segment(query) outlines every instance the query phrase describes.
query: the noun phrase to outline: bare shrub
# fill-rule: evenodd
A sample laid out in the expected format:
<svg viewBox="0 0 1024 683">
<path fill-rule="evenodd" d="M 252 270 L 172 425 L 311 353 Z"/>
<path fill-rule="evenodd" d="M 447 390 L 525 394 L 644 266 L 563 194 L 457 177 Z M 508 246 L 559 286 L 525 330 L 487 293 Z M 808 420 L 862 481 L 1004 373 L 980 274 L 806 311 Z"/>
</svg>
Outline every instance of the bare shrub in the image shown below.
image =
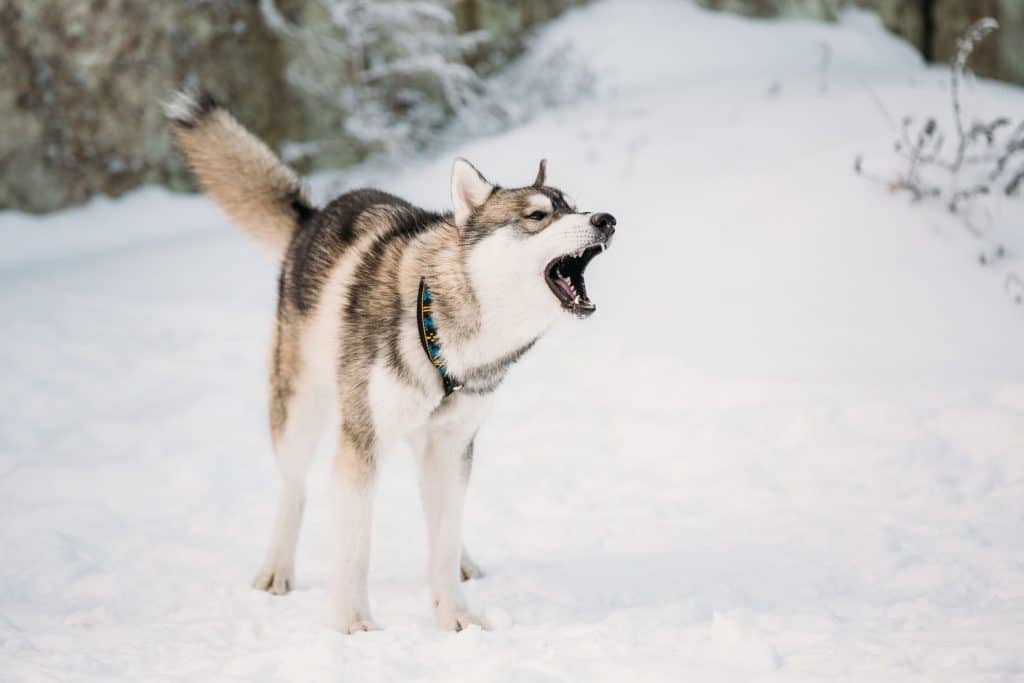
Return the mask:
<svg viewBox="0 0 1024 683">
<path fill-rule="evenodd" d="M 907 192 L 913 201 L 940 200 L 950 213 L 956 215 L 971 233 L 980 236 L 982 232 L 973 219 L 977 203 L 988 201 L 998 194 L 1008 197 L 1020 196 L 1024 185 L 1024 121 L 1015 122 L 1004 116 L 964 123 L 963 88 L 968 61 L 975 47 L 999 26 L 994 18 L 984 18 L 974 23 L 958 42 L 958 49 L 951 62 L 950 99 L 953 129 L 949 139 L 933 116 L 918 124 L 910 116 L 903 118 L 899 127 L 899 137 L 894 144 L 895 153 L 903 160 L 902 166 L 893 177 L 883 177 L 865 170 L 863 156 L 857 156 L 854 167 L 857 173 L 884 185 L 892 192 Z M 1016 303 L 1021 303 L 1022 279 L 1010 272 L 1004 284 Z M 992 257 L 999 258 L 1006 253 L 1000 245 Z M 978 260 L 984 265 L 991 261 L 985 256 Z"/>
<path fill-rule="evenodd" d="M 1010 197 L 1018 194 L 1024 181 L 1024 154 L 1016 155 L 1024 150 L 1024 120 L 1014 126 L 1008 117 L 1001 116 L 988 121 L 976 120 L 969 126 L 965 125 L 962 101 L 962 88 L 967 62 L 975 46 L 999 26 L 993 18 L 985 18 L 972 25 L 958 44 L 958 50 L 951 64 L 951 103 L 954 127 L 952 153 L 948 152 L 946 136 L 932 116 L 915 129 L 913 118 L 905 116 L 900 127 L 900 137 L 895 143 L 895 150 L 906 162 L 902 171 L 895 177 L 884 182 L 892 191 L 908 191 L 916 201 L 930 197 L 942 198 L 951 212 L 957 213 L 970 198 L 998 192 Z M 946 172 L 948 182 L 943 184 L 925 179 L 924 170 L 937 169 Z M 864 174 L 863 159 L 858 157 L 855 169 Z"/>
</svg>

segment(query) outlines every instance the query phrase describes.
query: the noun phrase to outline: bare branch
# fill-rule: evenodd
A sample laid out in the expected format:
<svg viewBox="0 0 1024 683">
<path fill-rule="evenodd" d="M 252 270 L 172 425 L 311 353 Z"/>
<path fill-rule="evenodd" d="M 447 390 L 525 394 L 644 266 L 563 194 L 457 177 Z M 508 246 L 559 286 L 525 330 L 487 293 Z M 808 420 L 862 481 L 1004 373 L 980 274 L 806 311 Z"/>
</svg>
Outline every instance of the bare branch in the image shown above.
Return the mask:
<svg viewBox="0 0 1024 683">
<path fill-rule="evenodd" d="M 1023 164 L 1006 186 L 1004 192 L 1005 196 L 1012 196 L 1016 194 L 1024 182 L 1024 166 Z"/>
<path fill-rule="evenodd" d="M 860 83 L 868 93 L 874 103 L 891 128 L 896 129 L 897 125 L 894 118 L 873 88 L 871 88 L 869 84 L 862 79 L 860 79 Z"/>
<path fill-rule="evenodd" d="M 973 142 L 980 138 L 984 138 L 989 147 L 995 142 L 995 134 L 998 129 L 1011 123 L 1008 118 L 1000 117 L 988 123 L 980 121 L 976 121 L 972 126 L 967 135 L 968 139 Z"/>
<path fill-rule="evenodd" d="M 1000 26 L 994 18 L 986 17 L 974 23 L 967 31 L 964 37 L 958 41 L 958 50 L 952 62 L 951 92 L 954 120 L 959 141 L 956 157 L 952 163 L 952 171 L 956 172 L 962 164 L 966 150 L 967 142 L 962 119 L 962 108 L 960 98 L 960 85 L 963 78 L 967 62 L 976 44 Z"/>
<path fill-rule="evenodd" d="M 884 180 L 865 171 L 862 156 L 856 159 L 854 166 L 856 172 L 872 181 L 881 183 L 893 192 L 908 192 L 914 202 L 940 197 L 950 212 L 958 215 L 965 228 L 980 237 L 983 230 L 973 222 L 979 213 L 971 209 L 976 200 L 1000 191 L 1008 195 L 1016 195 L 1024 186 L 1024 164 L 1004 183 L 1006 170 L 1024 154 L 1024 121 L 1013 126 L 1009 118 L 1002 116 L 989 120 L 974 120 L 968 129 L 965 125 L 962 90 L 967 63 L 975 47 L 999 25 L 994 19 L 986 18 L 974 23 L 958 42 L 956 54 L 950 63 L 951 75 L 950 99 L 955 130 L 955 148 L 950 159 L 943 156 L 946 137 L 934 118 L 928 118 L 918 127 L 908 115 L 899 122 L 897 139 L 894 143 L 894 151 L 905 163 L 903 171 L 893 179 Z M 948 173 L 951 182 L 937 185 L 930 170 Z M 880 110 L 891 120 L 883 104 L 875 98 Z M 983 203 L 979 208 L 991 218 L 991 213 Z"/>
<path fill-rule="evenodd" d="M 1017 140 L 1011 140 L 1003 151 L 998 157 L 994 166 L 989 176 L 990 180 L 994 180 L 1004 172 L 1012 156 L 1024 150 L 1024 138 Z"/>
<path fill-rule="evenodd" d="M 962 204 L 977 196 L 990 194 L 990 189 L 988 185 L 977 185 L 977 186 L 955 192 L 952 196 L 948 204 L 948 208 L 951 213 L 957 213 Z"/>
</svg>

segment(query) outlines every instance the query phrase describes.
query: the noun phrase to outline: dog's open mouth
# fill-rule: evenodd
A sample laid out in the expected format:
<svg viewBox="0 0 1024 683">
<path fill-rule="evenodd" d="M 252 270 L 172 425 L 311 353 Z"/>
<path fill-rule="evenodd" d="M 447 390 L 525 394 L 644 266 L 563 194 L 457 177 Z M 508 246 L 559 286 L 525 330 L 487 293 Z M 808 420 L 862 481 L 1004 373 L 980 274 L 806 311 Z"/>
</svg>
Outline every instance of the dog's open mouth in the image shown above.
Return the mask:
<svg viewBox="0 0 1024 683">
<path fill-rule="evenodd" d="M 591 245 L 573 253 L 562 256 L 551 261 L 545 269 L 545 278 L 549 287 L 565 309 L 582 318 L 589 316 L 596 310 L 596 306 L 588 297 L 585 286 L 584 271 L 591 260 L 606 249 L 606 244 L 600 243 Z"/>
</svg>

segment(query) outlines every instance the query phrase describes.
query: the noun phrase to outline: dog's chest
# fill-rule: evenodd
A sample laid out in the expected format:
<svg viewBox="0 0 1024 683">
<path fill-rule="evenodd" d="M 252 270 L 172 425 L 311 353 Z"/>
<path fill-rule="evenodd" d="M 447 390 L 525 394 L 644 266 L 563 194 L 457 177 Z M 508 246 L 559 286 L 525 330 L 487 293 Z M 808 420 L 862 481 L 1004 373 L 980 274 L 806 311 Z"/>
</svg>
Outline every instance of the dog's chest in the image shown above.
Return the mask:
<svg viewBox="0 0 1024 683">
<path fill-rule="evenodd" d="M 376 433 L 381 440 L 388 441 L 399 438 L 424 425 L 441 400 L 440 392 L 435 400 L 428 399 L 420 390 L 402 381 L 382 364 L 375 364 L 369 373 L 368 394 L 368 401 Z"/>
</svg>

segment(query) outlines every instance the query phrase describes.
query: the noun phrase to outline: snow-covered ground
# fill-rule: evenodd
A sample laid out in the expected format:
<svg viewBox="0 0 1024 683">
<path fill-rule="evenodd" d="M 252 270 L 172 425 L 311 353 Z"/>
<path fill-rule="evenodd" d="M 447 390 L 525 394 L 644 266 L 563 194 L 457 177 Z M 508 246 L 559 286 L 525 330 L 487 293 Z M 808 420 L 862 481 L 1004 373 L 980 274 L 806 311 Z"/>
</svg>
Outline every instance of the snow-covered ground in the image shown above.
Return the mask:
<svg viewBox="0 0 1024 683">
<path fill-rule="evenodd" d="M 539 156 L 550 157 L 549 177 L 588 208 L 612 211 L 620 221 L 616 244 L 589 271 L 597 316 L 561 326 L 513 371 L 480 438 L 467 512 L 467 545 L 488 574 L 467 589 L 496 630 L 444 633 L 434 630 L 425 579 L 425 545 L 414 469 L 404 450 L 388 458 L 377 502 L 370 598 L 384 631 L 345 637 L 328 630 L 326 458 L 316 470 L 298 560 L 298 590 L 281 599 L 248 589 L 271 525 L 277 482 L 265 428 L 265 360 L 275 288 L 274 266 L 230 228 L 208 200 L 151 189 L 43 218 L 0 213 L 0 680 L 374 681 L 379 680 L 1006 681 L 1024 678 L 1024 314 L 1001 289 L 1006 272 L 1023 267 L 1024 221 L 1020 200 L 1002 207 L 1001 228 L 978 240 L 938 208 L 911 204 L 852 174 L 856 154 L 885 159 L 894 133 L 884 114 L 946 112 L 943 77 L 864 14 L 847 15 L 839 25 L 752 21 L 700 11 L 679 0 L 609 0 L 572 13 L 543 32 L 538 49 L 568 41 L 598 77 L 595 99 L 545 114 L 524 127 L 403 166 L 359 168 L 339 180 L 344 186 L 371 182 L 434 207 L 445 207 L 450 157 L 462 153 L 507 186 L 531 182 Z M 1024 91 L 982 81 L 969 93 L 973 106 L 1010 115 L 1024 111 Z M 999 241 L 1009 256 L 995 266 L 979 267 L 977 255 Z M 821 76 L 822 43 L 831 46 L 828 70 Z"/>
</svg>

